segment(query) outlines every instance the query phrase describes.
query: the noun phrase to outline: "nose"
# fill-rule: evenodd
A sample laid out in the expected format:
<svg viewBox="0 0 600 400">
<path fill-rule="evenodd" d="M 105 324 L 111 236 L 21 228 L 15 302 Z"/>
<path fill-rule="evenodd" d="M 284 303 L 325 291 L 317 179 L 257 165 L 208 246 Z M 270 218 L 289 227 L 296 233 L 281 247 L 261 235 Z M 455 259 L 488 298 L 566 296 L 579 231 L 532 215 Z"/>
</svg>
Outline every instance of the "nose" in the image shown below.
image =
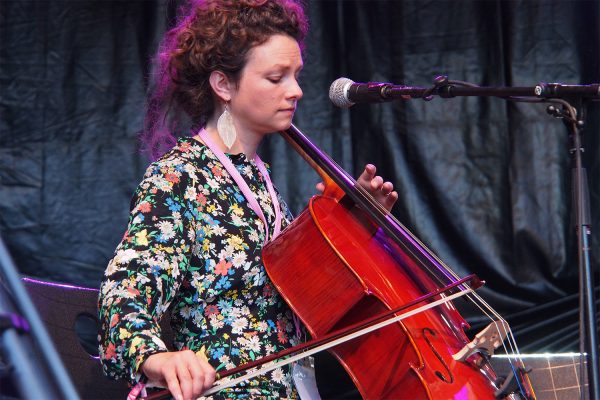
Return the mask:
<svg viewBox="0 0 600 400">
<path fill-rule="evenodd" d="M 291 82 L 290 88 L 288 90 L 288 99 L 294 100 L 296 101 L 302 98 L 303 94 L 303 92 L 300 86 L 298 81 L 294 78 Z"/>
</svg>

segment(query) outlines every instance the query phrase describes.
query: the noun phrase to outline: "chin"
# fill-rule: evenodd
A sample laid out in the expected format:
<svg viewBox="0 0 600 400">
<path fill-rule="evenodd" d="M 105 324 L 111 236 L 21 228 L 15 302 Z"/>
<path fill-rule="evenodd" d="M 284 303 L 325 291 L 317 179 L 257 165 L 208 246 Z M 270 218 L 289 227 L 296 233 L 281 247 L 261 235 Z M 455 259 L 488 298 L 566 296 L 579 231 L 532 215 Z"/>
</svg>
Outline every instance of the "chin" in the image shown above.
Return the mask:
<svg viewBox="0 0 600 400">
<path fill-rule="evenodd" d="M 292 122 L 292 118 L 289 117 L 283 118 L 280 116 L 275 116 L 268 121 L 268 123 L 263 124 L 262 127 L 257 129 L 258 131 L 267 132 L 276 132 L 283 131 L 287 129 L 291 126 Z"/>
<path fill-rule="evenodd" d="M 286 123 L 276 124 L 272 125 L 269 131 L 270 132 L 276 132 L 283 131 L 287 129 L 291 126 L 292 122 L 293 121 L 287 121 Z"/>
<path fill-rule="evenodd" d="M 293 119 L 291 118 L 287 120 L 282 124 L 281 130 L 283 130 L 287 129 L 292 125 Z"/>
</svg>

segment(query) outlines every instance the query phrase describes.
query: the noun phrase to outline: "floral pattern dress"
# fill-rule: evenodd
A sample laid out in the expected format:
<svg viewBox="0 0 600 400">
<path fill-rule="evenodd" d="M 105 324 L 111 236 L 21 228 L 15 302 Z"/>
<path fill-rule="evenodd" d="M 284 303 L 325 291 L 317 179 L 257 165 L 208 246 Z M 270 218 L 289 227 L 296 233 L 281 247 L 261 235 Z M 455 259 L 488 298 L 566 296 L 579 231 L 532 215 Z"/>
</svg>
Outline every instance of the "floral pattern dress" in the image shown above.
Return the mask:
<svg viewBox="0 0 600 400">
<path fill-rule="evenodd" d="M 100 341 L 100 356 L 105 374 L 113 378 L 126 378 L 133 384 L 141 379 L 140 366 L 150 354 L 168 350 L 162 340 L 158 321 L 165 312 L 170 312 L 175 348 L 203 351 L 216 371 L 223 371 L 292 346 L 299 342 L 299 329 L 294 322 L 292 313 L 270 281 L 262 263 L 261 252 L 264 240 L 263 222 L 248 205 L 238 186 L 214 154 L 206 146 L 192 138 L 181 138 L 173 149 L 149 167 L 133 198 L 128 227 L 107 268 L 100 292 L 99 313 L 101 322 Z M 297 398 L 289 368 L 283 367 L 230 389 L 219 392 L 214 398 Z M 241 155 L 228 155 L 255 195 L 269 224 L 269 235 L 272 234 L 275 217 L 271 199 L 255 162 Z M 283 214 L 282 229 L 292 219 L 284 200 L 279 198 Z"/>
</svg>

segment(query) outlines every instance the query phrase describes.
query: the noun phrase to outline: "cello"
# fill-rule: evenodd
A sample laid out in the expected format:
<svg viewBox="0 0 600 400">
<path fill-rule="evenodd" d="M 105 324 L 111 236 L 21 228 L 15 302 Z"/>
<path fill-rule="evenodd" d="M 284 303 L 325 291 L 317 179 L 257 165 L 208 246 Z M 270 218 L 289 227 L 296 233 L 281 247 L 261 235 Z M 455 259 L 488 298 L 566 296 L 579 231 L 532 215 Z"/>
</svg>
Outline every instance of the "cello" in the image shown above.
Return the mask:
<svg viewBox="0 0 600 400">
<path fill-rule="evenodd" d="M 346 173 L 307 139 L 293 124 L 282 136 L 316 169 L 326 185 L 323 194 L 312 198 L 307 209 L 300 214 L 287 229 L 263 249 L 263 262 L 271 279 L 286 301 L 303 322 L 314 338 L 394 308 L 458 280 L 457 276 L 398 221 L 375 201 Z M 499 381 L 483 353 L 468 350 L 470 342 L 464 331 L 469 326 L 452 304 L 448 302 L 399 322 L 330 349 L 356 385 L 363 398 L 374 399 L 444 399 L 448 398 L 493 399 L 500 395 Z M 470 299 L 499 318 L 496 326 L 501 336 L 508 331 L 508 325 L 478 296 L 469 293 Z M 521 381 L 523 398 L 534 398 L 533 390 Z M 290 273 L 290 265 L 302 265 L 302 271 Z M 522 372 L 522 364 L 515 369 Z"/>
<path fill-rule="evenodd" d="M 466 284 L 481 285 L 477 278 L 460 278 L 358 184 L 293 125 L 281 135 L 319 174 L 325 185 L 323 194 L 312 197 L 307 208 L 284 230 L 263 248 L 263 263 L 272 282 L 290 307 L 303 323 L 314 340 L 217 375 L 219 382 L 205 394 L 210 394 L 318 351 L 327 348 L 340 362 L 364 399 L 513 399 L 534 400 L 535 396 L 521 359 L 509 357 L 515 378 L 503 379 L 497 376 L 489 362 L 490 355 L 500 345 L 505 346 L 507 354 L 519 353 L 507 323 Z M 469 326 L 450 300 L 463 295 L 493 321 L 471 341 L 464 332 Z M 268 365 L 235 379 L 230 376 L 264 364 Z M 301 351 L 300 354 L 282 361 L 272 361 Z M 167 393 L 161 392 L 147 397 L 156 400 Z M 503 342 L 508 337 L 508 349 Z M 449 295 L 458 288 L 460 292 Z"/>
</svg>

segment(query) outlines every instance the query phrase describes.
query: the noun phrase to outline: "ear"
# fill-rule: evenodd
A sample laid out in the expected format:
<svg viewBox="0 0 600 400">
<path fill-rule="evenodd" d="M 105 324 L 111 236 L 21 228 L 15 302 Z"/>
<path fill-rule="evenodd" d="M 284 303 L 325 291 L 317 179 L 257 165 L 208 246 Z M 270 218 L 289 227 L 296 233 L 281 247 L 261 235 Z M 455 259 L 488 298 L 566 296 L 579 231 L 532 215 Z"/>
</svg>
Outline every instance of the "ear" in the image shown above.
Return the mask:
<svg viewBox="0 0 600 400">
<path fill-rule="evenodd" d="M 212 71 L 209 78 L 209 82 L 213 91 L 218 98 L 225 102 L 229 102 L 232 98 L 234 86 L 226 74 L 221 71 Z"/>
</svg>

